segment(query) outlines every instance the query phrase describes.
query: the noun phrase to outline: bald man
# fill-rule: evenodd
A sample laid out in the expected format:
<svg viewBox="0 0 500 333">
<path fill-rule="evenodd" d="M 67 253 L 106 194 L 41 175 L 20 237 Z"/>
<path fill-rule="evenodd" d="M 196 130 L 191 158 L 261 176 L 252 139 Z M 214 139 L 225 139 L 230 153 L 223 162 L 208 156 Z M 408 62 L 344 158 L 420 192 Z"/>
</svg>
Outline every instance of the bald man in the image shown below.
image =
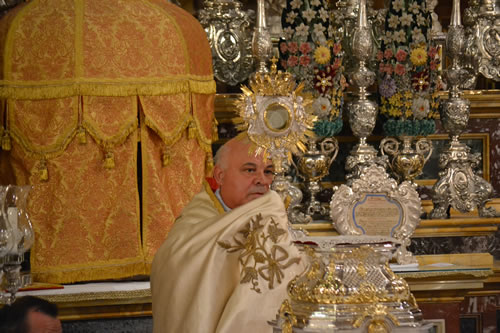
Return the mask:
<svg viewBox="0 0 500 333">
<path fill-rule="evenodd" d="M 288 232 L 286 211 L 278 194 L 269 189 L 273 179 L 273 167 L 270 161 L 251 152 L 255 150 L 246 136 L 240 136 L 229 141 L 219 149 L 215 157 L 214 178 L 219 188 L 214 192 L 207 186 L 186 206 L 154 258 L 151 275 L 154 332 L 194 333 L 199 332 L 273 332 L 267 321 L 274 319 L 282 301 L 286 298 L 286 284 L 296 275 L 303 271 L 304 265 L 297 250 L 291 243 L 291 238 Z"/>
</svg>

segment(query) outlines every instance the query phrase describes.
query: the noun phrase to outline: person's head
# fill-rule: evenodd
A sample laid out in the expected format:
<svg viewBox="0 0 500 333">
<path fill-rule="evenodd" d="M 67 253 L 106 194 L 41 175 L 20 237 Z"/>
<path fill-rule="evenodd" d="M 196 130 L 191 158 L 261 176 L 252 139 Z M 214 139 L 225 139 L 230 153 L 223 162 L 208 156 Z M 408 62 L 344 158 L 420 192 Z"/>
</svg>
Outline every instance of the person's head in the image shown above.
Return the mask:
<svg viewBox="0 0 500 333">
<path fill-rule="evenodd" d="M 225 144 L 218 150 L 214 159 L 215 165 L 213 175 L 220 188 L 220 192 L 223 202 L 230 208 L 235 208 L 263 195 L 268 191 L 273 180 L 274 170 L 271 160 L 265 160 L 262 154 L 257 156 L 253 153 L 252 144 L 247 136 L 241 135 L 232 139 Z"/>
<path fill-rule="evenodd" d="M 62 328 L 60 320 L 57 318 L 58 310 L 56 305 L 38 297 L 30 296 L 26 296 L 19 298 L 11 305 L 6 305 L 0 312 L 0 331 L 7 333 L 62 333 Z"/>
</svg>

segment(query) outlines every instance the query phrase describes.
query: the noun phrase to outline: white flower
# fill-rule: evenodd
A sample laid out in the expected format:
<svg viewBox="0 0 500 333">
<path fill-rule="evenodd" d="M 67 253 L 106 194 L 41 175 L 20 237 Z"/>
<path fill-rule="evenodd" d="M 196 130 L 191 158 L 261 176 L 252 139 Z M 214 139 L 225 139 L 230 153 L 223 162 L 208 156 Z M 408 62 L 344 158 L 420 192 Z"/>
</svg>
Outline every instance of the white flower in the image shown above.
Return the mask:
<svg viewBox="0 0 500 333">
<path fill-rule="evenodd" d="M 314 24 L 314 34 L 318 36 L 319 37 L 324 36 L 325 28 L 322 24 L 318 23 L 316 24 Z"/>
<path fill-rule="evenodd" d="M 319 6 L 321 5 L 321 1 L 319 0 L 312 0 L 310 4 L 313 6 Z"/>
<path fill-rule="evenodd" d="M 406 35 L 404 31 L 405 30 L 394 31 L 393 37 L 394 41 L 401 43 L 407 42 L 406 41 Z"/>
<path fill-rule="evenodd" d="M 400 20 L 402 26 L 410 26 L 410 25 L 412 21 L 412 16 L 411 14 L 403 13 Z"/>
<path fill-rule="evenodd" d="M 426 20 L 424 16 L 420 14 L 418 14 L 417 17 L 417 25 L 420 26 L 421 26 L 426 24 Z"/>
<path fill-rule="evenodd" d="M 391 31 L 386 31 L 385 35 L 382 35 L 381 38 L 383 40 L 385 44 L 389 44 L 392 43 L 393 39 L 393 35 Z"/>
<path fill-rule="evenodd" d="M 300 24 L 300 25 L 296 27 L 296 35 L 300 37 L 300 36 L 307 37 L 309 33 L 309 27 L 307 26 L 303 23 Z"/>
<path fill-rule="evenodd" d="M 303 10 L 302 16 L 306 19 L 308 23 L 315 18 L 316 14 L 316 11 L 310 8 L 304 11 Z"/>
<path fill-rule="evenodd" d="M 323 8 L 322 7 L 319 11 L 319 15 L 323 22 L 327 22 L 329 16 L 328 11 Z"/>
<path fill-rule="evenodd" d="M 394 0 L 393 3 L 393 7 L 394 11 L 398 12 L 402 10 L 404 7 L 404 5 L 403 0 Z"/>
<path fill-rule="evenodd" d="M 399 20 L 398 16 L 394 15 L 390 15 L 389 19 L 388 20 L 389 27 L 393 29 L 397 28 L 398 24 L 399 24 Z"/>
<path fill-rule="evenodd" d="M 412 38 L 414 43 L 420 43 L 425 42 L 425 37 L 422 32 L 420 28 L 415 27 L 412 32 Z"/>
<path fill-rule="evenodd" d="M 292 0 L 290 4 L 292 9 L 299 9 L 302 5 L 303 4 L 302 0 Z"/>
<path fill-rule="evenodd" d="M 290 24 L 293 24 L 295 20 L 298 15 L 298 13 L 296 12 L 292 11 L 288 13 L 286 17 L 286 22 Z"/>
<path fill-rule="evenodd" d="M 412 110 L 413 114 L 416 119 L 422 119 L 426 117 L 428 115 L 430 107 L 429 100 L 425 98 L 421 97 L 418 97 L 413 100 L 412 106 Z"/>
<path fill-rule="evenodd" d="M 321 118 L 323 117 L 327 117 L 329 114 L 332 108 L 331 104 L 329 99 L 325 97 L 317 97 L 313 103 L 313 114 Z"/>
<path fill-rule="evenodd" d="M 414 14 L 418 14 L 420 10 L 420 7 L 416 1 L 415 1 L 413 2 L 409 5 L 409 6 L 408 10 Z"/>
<path fill-rule="evenodd" d="M 289 27 L 284 28 L 283 31 L 285 39 L 290 40 L 292 39 L 294 33 L 294 29 L 289 26 Z"/>
</svg>

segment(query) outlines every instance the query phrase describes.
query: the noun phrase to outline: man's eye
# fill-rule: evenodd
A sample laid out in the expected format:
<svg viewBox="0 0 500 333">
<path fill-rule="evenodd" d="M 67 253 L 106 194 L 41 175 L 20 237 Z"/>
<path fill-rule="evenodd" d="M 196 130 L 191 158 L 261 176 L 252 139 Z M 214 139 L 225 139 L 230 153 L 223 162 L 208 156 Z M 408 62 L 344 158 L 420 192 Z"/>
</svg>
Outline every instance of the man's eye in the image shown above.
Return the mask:
<svg viewBox="0 0 500 333">
<path fill-rule="evenodd" d="M 255 172 L 255 169 L 249 168 L 245 169 L 244 168 L 244 172 L 246 172 L 250 173 Z"/>
<path fill-rule="evenodd" d="M 273 170 L 266 170 L 265 173 L 267 175 L 274 175 L 275 174 Z"/>
</svg>

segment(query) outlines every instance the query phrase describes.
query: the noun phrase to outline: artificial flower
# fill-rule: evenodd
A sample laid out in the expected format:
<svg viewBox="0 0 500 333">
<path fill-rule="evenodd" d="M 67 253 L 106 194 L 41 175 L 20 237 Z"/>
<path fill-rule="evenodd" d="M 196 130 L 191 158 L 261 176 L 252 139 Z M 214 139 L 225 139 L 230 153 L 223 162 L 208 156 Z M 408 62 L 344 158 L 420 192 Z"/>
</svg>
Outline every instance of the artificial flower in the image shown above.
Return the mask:
<svg viewBox="0 0 500 333">
<path fill-rule="evenodd" d="M 302 55 L 300 58 L 299 64 L 302 66 L 308 66 L 310 63 L 311 62 L 311 58 L 310 57 L 306 55 Z"/>
<path fill-rule="evenodd" d="M 437 54 L 437 48 L 435 47 L 430 47 L 429 50 L 428 54 L 430 58 L 434 58 Z"/>
<path fill-rule="evenodd" d="M 319 11 L 319 16 L 323 22 L 326 22 L 327 21 L 329 16 L 328 11 L 323 8 L 322 7 Z"/>
<path fill-rule="evenodd" d="M 406 34 L 404 30 L 398 30 L 393 33 L 393 40 L 400 43 L 405 43 L 406 41 Z"/>
<path fill-rule="evenodd" d="M 421 72 L 414 73 L 411 78 L 412 86 L 414 90 L 419 92 L 423 91 L 427 89 L 429 85 L 429 76 L 427 70 L 425 70 Z"/>
<path fill-rule="evenodd" d="M 298 15 L 298 13 L 293 11 L 292 11 L 288 13 L 286 17 L 286 22 L 290 24 L 293 24 Z"/>
<path fill-rule="evenodd" d="M 397 12 L 401 11 L 404 7 L 404 3 L 403 0 L 393 0 L 393 9 Z"/>
<path fill-rule="evenodd" d="M 326 29 L 325 28 L 321 23 L 316 23 L 318 24 L 314 24 L 314 26 L 313 30 L 315 35 L 319 37 L 317 38 L 323 37 L 324 39 L 324 33 Z"/>
<path fill-rule="evenodd" d="M 303 11 L 302 16 L 306 19 L 308 23 L 312 21 L 315 17 L 316 15 L 316 11 L 310 8 Z"/>
<path fill-rule="evenodd" d="M 304 54 L 309 54 L 312 50 L 310 43 L 306 42 L 302 42 L 299 48 L 299 50 Z"/>
<path fill-rule="evenodd" d="M 386 49 L 384 52 L 384 58 L 388 60 L 392 58 L 393 57 L 393 53 L 391 49 Z"/>
<path fill-rule="evenodd" d="M 401 76 L 405 75 L 406 71 L 406 69 L 404 65 L 400 64 L 396 64 L 394 71 L 397 75 Z"/>
<path fill-rule="evenodd" d="M 279 46 L 280 46 L 280 52 L 282 53 L 286 53 L 288 50 L 287 43 L 285 42 L 281 42 Z"/>
<path fill-rule="evenodd" d="M 379 62 L 383 59 L 383 52 L 379 50 L 377 53 L 376 57 Z"/>
<path fill-rule="evenodd" d="M 333 48 L 333 51 L 334 55 L 338 55 L 342 49 L 342 48 L 340 43 L 335 43 L 337 44 L 334 44 L 332 48 Z"/>
<path fill-rule="evenodd" d="M 283 29 L 284 36 L 286 40 L 290 40 L 293 36 L 294 32 L 294 29 L 292 27 L 288 26 Z"/>
<path fill-rule="evenodd" d="M 392 75 L 393 72 L 393 68 L 392 64 L 386 64 L 385 67 L 385 71 L 388 75 Z"/>
<path fill-rule="evenodd" d="M 423 43 L 425 43 L 425 37 L 422 32 L 420 28 L 415 27 L 413 30 L 412 35 L 413 42 L 418 44 Z"/>
<path fill-rule="evenodd" d="M 423 26 L 427 23 L 425 18 L 422 14 L 418 14 L 417 17 L 417 25 L 419 26 Z"/>
<path fill-rule="evenodd" d="M 288 45 L 288 51 L 293 54 L 297 53 L 298 49 L 298 43 L 294 42 L 289 42 Z"/>
<path fill-rule="evenodd" d="M 418 14 L 420 10 L 420 7 L 416 1 L 415 1 L 413 2 L 409 5 L 409 6 L 408 10 L 414 14 Z"/>
<path fill-rule="evenodd" d="M 414 98 L 413 103 L 411 107 L 412 112 L 416 119 L 424 119 L 428 115 L 430 107 L 429 99 L 418 96 L 420 97 Z"/>
<path fill-rule="evenodd" d="M 295 32 L 297 36 L 302 37 L 307 37 L 309 33 L 309 27 L 303 23 L 300 24 L 300 25 L 296 27 L 296 32 Z"/>
<path fill-rule="evenodd" d="M 323 71 L 316 69 L 315 70 L 314 82 L 314 86 L 319 93 L 321 94 L 325 94 L 333 85 L 333 74 L 329 67 L 327 67 L 327 69 Z"/>
<path fill-rule="evenodd" d="M 402 26 L 410 26 L 412 21 L 413 21 L 412 16 L 411 14 L 403 13 L 400 20 Z"/>
<path fill-rule="evenodd" d="M 330 60 L 331 59 L 331 55 L 330 50 L 326 47 L 321 45 L 317 47 L 314 53 L 314 60 L 319 64 L 323 65 L 327 64 Z"/>
<path fill-rule="evenodd" d="M 390 15 L 389 19 L 388 20 L 389 27 L 393 29 L 397 28 L 397 27 L 399 24 L 399 20 L 398 16 L 394 15 Z"/>
<path fill-rule="evenodd" d="M 329 98 L 324 97 L 320 96 L 320 97 L 316 98 L 313 103 L 312 105 L 314 114 L 319 117 L 324 117 L 329 115 L 332 108 Z"/>
<path fill-rule="evenodd" d="M 292 0 L 290 4 L 292 9 L 299 9 L 302 5 L 303 4 L 302 0 Z"/>
<path fill-rule="evenodd" d="M 289 57 L 287 62 L 287 66 L 289 67 L 293 67 L 297 65 L 298 63 L 298 57 L 293 55 Z"/>
<path fill-rule="evenodd" d="M 410 56 L 410 61 L 416 66 L 421 66 L 426 64 L 427 60 L 427 54 L 424 48 L 420 47 L 419 47 L 412 50 Z"/>
<path fill-rule="evenodd" d="M 379 89 L 380 93 L 382 97 L 388 98 L 392 97 L 396 92 L 397 89 L 395 81 L 389 76 L 387 76 L 380 82 Z"/>
<path fill-rule="evenodd" d="M 312 0 L 310 4 L 313 6 L 319 6 L 321 5 L 321 1 L 319 0 Z"/>
<path fill-rule="evenodd" d="M 399 49 L 396 53 L 396 55 L 395 56 L 398 62 L 403 62 L 405 61 L 407 56 L 407 52 L 403 51 L 405 50 Z"/>
<path fill-rule="evenodd" d="M 431 62 L 430 60 L 429 66 L 431 70 L 437 70 L 438 68 L 438 62 L 434 60 L 432 60 Z"/>
</svg>

